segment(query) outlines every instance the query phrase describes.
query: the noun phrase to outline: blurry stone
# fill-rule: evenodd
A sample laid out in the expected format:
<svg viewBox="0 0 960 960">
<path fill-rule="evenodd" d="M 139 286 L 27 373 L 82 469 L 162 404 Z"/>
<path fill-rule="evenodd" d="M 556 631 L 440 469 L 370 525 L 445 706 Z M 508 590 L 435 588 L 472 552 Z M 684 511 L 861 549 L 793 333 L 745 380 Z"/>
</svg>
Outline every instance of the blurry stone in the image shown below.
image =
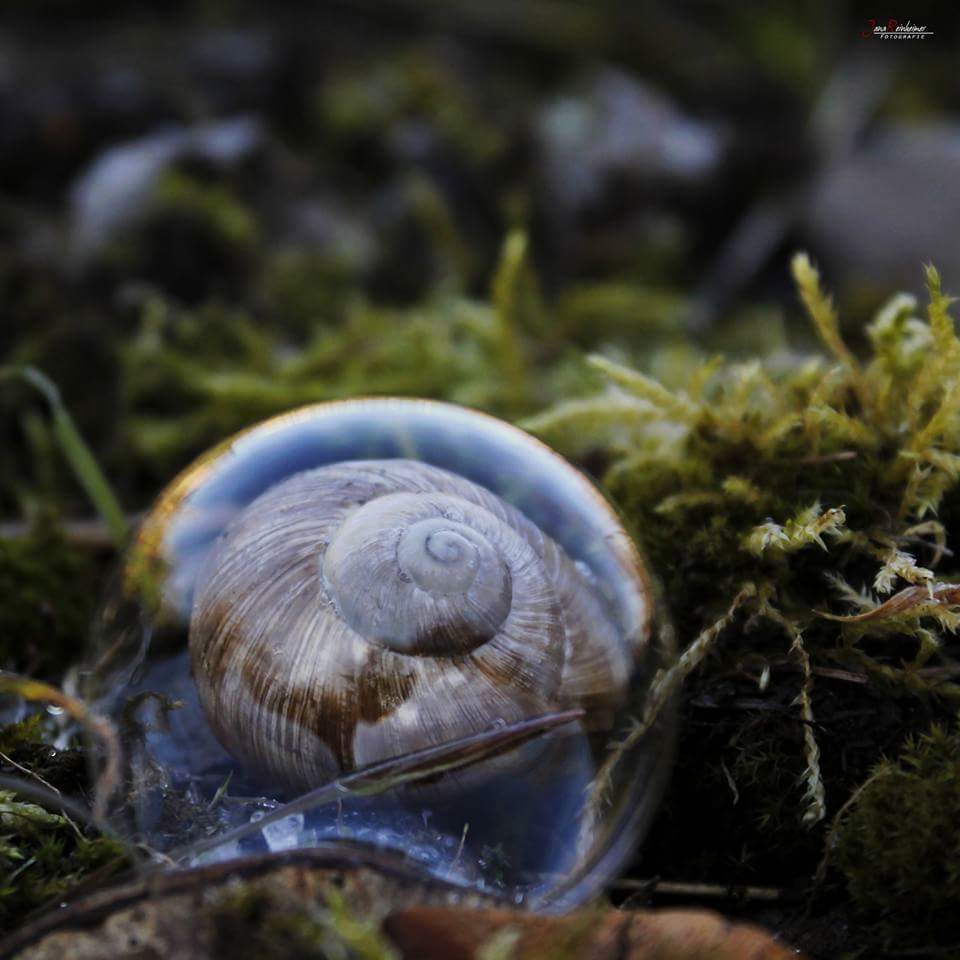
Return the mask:
<svg viewBox="0 0 960 960">
<path fill-rule="evenodd" d="M 301 198 L 298 202 L 289 204 L 285 210 L 287 217 L 283 239 L 289 247 L 322 254 L 345 264 L 358 273 L 368 269 L 378 256 L 378 239 L 361 214 L 336 199 L 322 195 Z"/>
<path fill-rule="evenodd" d="M 957 225 L 960 221 L 960 125 L 928 125 L 888 127 L 856 154 L 827 169 L 812 190 L 803 221 L 813 255 L 821 257 L 829 270 L 830 282 L 842 290 L 858 290 L 881 284 L 884 290 L 901 289 L 923 292 L 923 263 L 932 262 L 940 269 L 946 288 L 960 288 L 960 244 L 957 239 Z"/>
<path fill-rule="evenodd" d="M 716 169 L 723 153 L 721 138 L 712 128 L 683 114 L 669 99 L 617 69 L 604 69 L 580 93 L 563 96 L 547 106 L 538 120 L 536 135 L 539 142 L 551 201 L 575 211 L 598 201 L 612 177 L 647 183 L 666 180 L 677 182 L 701 181 Z"/>
<path fill-rule="evenodd" d="M 98 157 L 78 178 L 71 191 L 70 253 L 74 264 L 81 265 L 121 231 L 135 222 L 144 209 L 158 178 L 175 163 L 191 158 L 201 159 L 215 166 L 228 167 L 244 159 L 260 146 L 263 140 L 263 130 L 260 121 L 251 117 L 240 117 L 190 128 L 174 128 L 109 148 Z"/>
<path fill-rule="evenodd" d="M 704 195 L 718 176 L 727 152 L 725 138 L 716 129 L 688 116 L 663 95 L 619 70 L 605 68 L 580 88 L 547 104 L 534 125 L 538 191 L 537 227 L 543 259 L 542 280 L 548 289 L 581 271 L 635 270 L 642 263 L 650 280 L 667 275 L 687 258 L 693 240 L 689 217 L 677 217 L 684 209 L 698 210 L 693 197 Z"/>
</svg>

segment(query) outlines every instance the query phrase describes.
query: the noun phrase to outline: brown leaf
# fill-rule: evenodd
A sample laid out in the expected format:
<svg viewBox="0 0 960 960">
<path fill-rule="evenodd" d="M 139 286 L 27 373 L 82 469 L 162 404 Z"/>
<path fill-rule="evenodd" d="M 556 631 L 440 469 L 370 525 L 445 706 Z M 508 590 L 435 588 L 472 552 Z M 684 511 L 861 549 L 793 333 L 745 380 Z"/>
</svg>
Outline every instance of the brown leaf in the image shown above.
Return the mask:
<svg viewBox="0 0 960 960">
<path fill-rule="evenodd" d="M 960 585 L 950 584 L 943 584 L 934 588 L 932 597 L 926 585 L 915 585 L 903 589 L 875 608 L 859 614 L 845 616 L 832 614 L 824 611 L 815 611 L 823 618 L 839 622 L 852 623 L 888 619 L 925 604 L 949 606 L 960 602 Z"/>
<path fill-rule="evenodd" d="M 517 933 L 510 960 L 543 960 L 560 957 L 571 960 L 696 960 L 708 955 L 714 960 L 795 960 L 800 954 L 774 940 L 767 932 L 748 924 L 734 924 L 714 912 L 701 910 L 627 911 L 585 911 L 563 916 L 548 916 L 515 912 L 510 910 L 417 906 L 393 913 L 384 920 L 383 930 L 408 960 L 474 960 L 478 951 L 504 930 Z"/>
</svg>

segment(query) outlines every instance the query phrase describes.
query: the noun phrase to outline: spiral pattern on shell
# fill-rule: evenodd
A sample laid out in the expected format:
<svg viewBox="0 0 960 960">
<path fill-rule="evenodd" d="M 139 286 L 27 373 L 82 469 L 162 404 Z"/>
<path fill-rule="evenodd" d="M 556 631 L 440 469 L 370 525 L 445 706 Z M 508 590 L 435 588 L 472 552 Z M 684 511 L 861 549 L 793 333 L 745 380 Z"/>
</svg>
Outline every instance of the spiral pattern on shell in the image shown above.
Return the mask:
<svg viewBox="0 0 960 960">
<path fill-rule="evenodd" d="M 221 743 L 244 763 L 291 788 L 310 788 L 346 770 L 555 709 L 579 704 L 587 710 L 586 724 L 598 724 L 624 701 L 634 659 L 615 628 L 598 589 L 563 550 L 517 510 L 485 488 L 436 466 L 399 459 L 343 462 L 298 473 L 262 494 L 232 520 L 208 558 L 197 581 L 190 626 L 190 657 L 202 705 Z"/>
</svg>

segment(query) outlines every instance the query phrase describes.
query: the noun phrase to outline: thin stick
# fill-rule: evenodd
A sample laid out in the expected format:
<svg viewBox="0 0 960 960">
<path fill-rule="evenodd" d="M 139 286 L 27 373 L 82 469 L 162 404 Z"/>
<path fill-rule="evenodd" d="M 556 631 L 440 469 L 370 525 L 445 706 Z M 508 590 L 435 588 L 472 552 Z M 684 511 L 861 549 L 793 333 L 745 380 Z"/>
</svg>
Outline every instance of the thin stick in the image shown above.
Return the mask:
<svg viewBox="0 0 960 960">
<path fill-rule="evenodd" d="M 870 683 L 867 675 L 837 668 L 818 666 L 811 666 L 812 675 L 860 685 Z M 803 672 L 801 663 L 784 660 L 768 660 L 767 665 L 773 670 L 792 673 Z M 942 668 L 926 668 L 928 673 L 931 669 L 939 670 Z M 918 673 L 924 673 L 921 669 Z"/>
<path fill-rule="evenodd" d="M 0 789 L 14 793 L 46 809 L 57 810 L 77 831 L 75 820 L 113 839 L 118 839 L 108 825 L 77 801 L 65 796 L 51 787 L 45 786 L 17 777 L 0 774 Z"/>
<path fill-rule="evenodd" d="M 36 780 L 46 788 L 59 796 L 62 792 L 47 781 L 38 774 L 25 767 L 14 760 L 1 750 L 0 753 L 0 759 L 17 769 L 28 777 Z"/>
<path fill-rule="evenodd" d="M 819 465 L 834 462 L 840 462 L 855 459 L 858 455 L 857 451 L 849 450 L 844 450 L 827 454 L 815 455 L 811 455 L 793 459 L 790 462 L 808 465 Z"/>
<path fill-rule="evenodd" d="M 577 708 L 531 718 L 439 744 L 360 768 L 322 785 L 266 814 L 261 818 L 220 835 L 188 844 L 171 854 L 176 860 L 186 856 L 194 857 L 228 843 L 238 841 L 261 830 L 267 825 L 297 813 L 340 801 L 346 797 L 371 796 L 437 776 L 442 773 L 463 768 L 500 754 L 565 725 L 580 721 L 585 712 Z"/>
<path fill-rule="evenodd" d="M 448 870 L 448 876 L 453 873 L 458 865 L 464 849 L 467 836 L 469 829 L 469 822 L 465 822 L 455 856 Z"/>
<path fill-rule="evenodd" d="M 783 890 L 775 888 L 668 881 L 655 879 L 645 880 L 625 878 L 610 884 L 613 889 L 628 891 L 639 891 L 651 894 L 697 898 L 711 898 L 744 901 L 750 900 L 771 902 L 783 899 L 785 895 Z"/>
<path fill-rule="evenodd" d="M 9 764 L 29 778 L 35 780 L 45 788 L 50 791 L 58 797 L 62 796 L 61 791 L 39 775 L 20 764 L 5 753 L 0 750 L 0 759 Z M 63 816 L 66 821 L 71 827 L 79 838 L 83 837 L 82 831 L 64 809 Z"/>
<path fill-rule="evenodd" d="M 102 520 L 94 519 L 73 519 L 60 522 L 59 527 L 66 542 L 73 546 L 100 551 L 114 550 L 117 545 L 110 530 Z M 20 521 L 0 521 L 0 539 L 13 540 L 27 539 L 35 529 L 31 524 Z M 136 522 L 136 518 L 128 516 L 127 521 L 132 527 Z"/>
</svg>

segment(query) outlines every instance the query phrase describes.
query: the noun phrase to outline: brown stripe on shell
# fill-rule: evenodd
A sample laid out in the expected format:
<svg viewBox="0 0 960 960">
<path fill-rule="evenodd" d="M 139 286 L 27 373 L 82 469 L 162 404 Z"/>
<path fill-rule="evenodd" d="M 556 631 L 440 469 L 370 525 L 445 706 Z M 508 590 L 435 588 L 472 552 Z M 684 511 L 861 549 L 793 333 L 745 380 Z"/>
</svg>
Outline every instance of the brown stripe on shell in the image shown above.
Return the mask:
<svg viewBox="0 0 960 960">
<path fill-rule="evenodd" d="M 227 748 L 241 760 L 292 787 L 312 787 L 346 769 L 489 728 L 497 720 L 511 722 L 551 707 L 596 701 L 608 706 L 622 700 L 632 659 L 587 579 L 563 551 L 520 513 L 487 490 L 444 470 L 410 460 L 347 462 L 300 473 L 272 488 L 241 512 L 226 529 L 198 579 L 190 631 L 190 647 L 195 679 L 211 725 Z M 320 576 L 325 550 L 350 511 L 373 499 L 395 492 L 422 493 L 425 500 L 454 496 L 469 511 L 466 521 L 505 553 L 513 592 L 512 608 L 497 634 L 465 656 L 435 657 L 397 653 L 361 636 L 341 620 Z"/>
</svg>

